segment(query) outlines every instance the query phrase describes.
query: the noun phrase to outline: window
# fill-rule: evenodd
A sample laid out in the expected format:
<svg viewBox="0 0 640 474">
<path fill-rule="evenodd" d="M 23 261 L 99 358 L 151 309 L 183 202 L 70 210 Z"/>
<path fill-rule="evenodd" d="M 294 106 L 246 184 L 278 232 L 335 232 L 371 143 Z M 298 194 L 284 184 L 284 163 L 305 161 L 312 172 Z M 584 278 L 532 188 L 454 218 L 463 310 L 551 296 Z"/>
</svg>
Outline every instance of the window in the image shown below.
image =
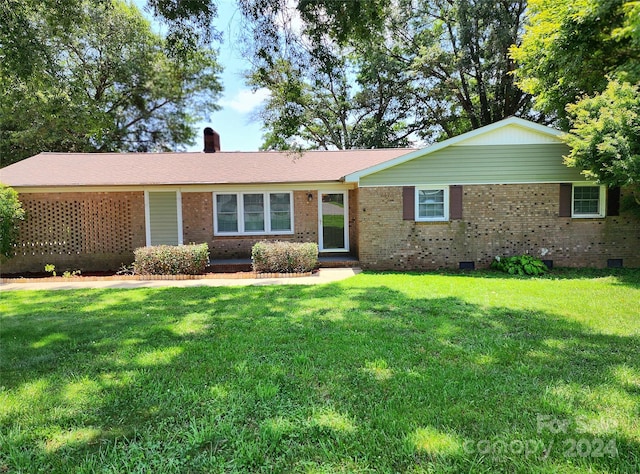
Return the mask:
<svg viewBox="0 0 640 474">
<path fill-rule="evenodd" d="M 283 231 L 288 232 L 292 230 L 291 221 L 292 223 L 291 214 L 291 197 L 290 193 L 270 193 L 270 213 L 271 231 Z"/>
<path fill-rule="evenodd" d="M 245 232 L 264 232 L 265 230 L 264 194 L 244 194 L 243 197 L 244 221 L 244 228 Z"/>
<path fill-rule="evenodd" d="M 572 211 L 572 217 L 577 218 L 584 218 L 605 217 L 605 212 L 604 208 L 605 200 L 605 186 L 581 185 L 573 184 Z"/>
<path fill-rule="evenodd" d="M 449 196 L 448 187 L 431 187 L 429 188 L 416 188 L 416 197 L 415 201 L 416 211 L 415 213 L 416 221 L 449 221 Z"/>
<path fill-rule="evenodd" d="M 266 234 L 289 234 L 293 232 L 292 192 L 276 192 L 272 193 L 215 193 L 214 232 L 219 235 Z"/>
<path fill-rule="evenodd" d="M 222 194 L 216 196 L 217 222 L 217 230 L 220 232 L 238 232 L 238 206 L 237 195 L 233 194 Z"/>
</svg>

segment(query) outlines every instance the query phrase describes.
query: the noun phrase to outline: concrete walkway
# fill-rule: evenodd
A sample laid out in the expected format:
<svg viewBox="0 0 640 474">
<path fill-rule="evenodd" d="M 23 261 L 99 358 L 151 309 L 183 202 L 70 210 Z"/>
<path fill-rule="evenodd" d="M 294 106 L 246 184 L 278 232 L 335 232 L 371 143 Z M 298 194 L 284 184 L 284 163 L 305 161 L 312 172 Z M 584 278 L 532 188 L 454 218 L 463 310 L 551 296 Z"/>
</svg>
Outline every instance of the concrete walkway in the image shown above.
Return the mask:
<svg viewBox="0 0 640 474">
<path fill-rule="evenodd" d="M 362 272 L 360 268 L 354 268 L 322 268 L 315 274 L 311 276 L 299 277 L 269 278 L 248 278 L 244 279 L 234 278 L 197 279 L 191 280 L 121 280 L 73 281 L 36 282 L 4 283 L 0 284 L 0 291 L 25 290 L 66 290 L 94 288 L 102 289 L 109 288 L 116 288 L 120 289 L 133 288 L 179 287 L 216 286 L 261 286 L 290 284 L 305 285 L 323 284 L 342 280 Z"/>
</svg>

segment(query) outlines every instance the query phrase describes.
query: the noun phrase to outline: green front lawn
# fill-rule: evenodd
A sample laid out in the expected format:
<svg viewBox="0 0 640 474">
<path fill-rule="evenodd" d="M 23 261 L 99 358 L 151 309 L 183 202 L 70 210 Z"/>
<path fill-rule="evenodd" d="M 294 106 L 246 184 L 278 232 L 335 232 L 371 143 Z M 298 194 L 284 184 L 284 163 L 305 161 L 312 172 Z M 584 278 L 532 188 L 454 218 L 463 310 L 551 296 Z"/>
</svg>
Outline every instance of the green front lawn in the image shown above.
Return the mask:
<svg viewBox="0 0 640 474">
<path fill-rule="evenodd" d="M 374 472 L 638 472 L 640 466 L 640 271 L 622 271 L 613 276 L 578 273 L 566 278 L 523 279 L 470 275 L 364 274 L 337 284 L 310 287 L 288 286 L 15 292 L 0 293 L 0 472 Z"/>
</svg>

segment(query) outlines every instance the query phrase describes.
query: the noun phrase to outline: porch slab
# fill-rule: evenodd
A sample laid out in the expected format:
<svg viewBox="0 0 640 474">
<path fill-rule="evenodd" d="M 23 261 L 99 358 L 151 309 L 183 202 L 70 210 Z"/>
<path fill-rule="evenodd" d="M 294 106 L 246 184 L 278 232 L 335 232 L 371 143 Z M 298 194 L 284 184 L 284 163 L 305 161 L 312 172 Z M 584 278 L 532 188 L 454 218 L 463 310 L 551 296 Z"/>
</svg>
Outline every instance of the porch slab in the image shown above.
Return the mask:
<svg viewBox="0 0 640 474">
<path fill-rule="evenodd" d="M 218 273 L 231 273 L 248 271 L 252 271 L 252 260 L 249 258 L 239 259 L 217 259 L 210 261 L 206 269 L 207 272 Z M 329 255 L 325 256 L 319 256 L 319 268 L 348 268 L 359 267 L 359 262 L 357 258 L 351 255 Z"/>
</svg>

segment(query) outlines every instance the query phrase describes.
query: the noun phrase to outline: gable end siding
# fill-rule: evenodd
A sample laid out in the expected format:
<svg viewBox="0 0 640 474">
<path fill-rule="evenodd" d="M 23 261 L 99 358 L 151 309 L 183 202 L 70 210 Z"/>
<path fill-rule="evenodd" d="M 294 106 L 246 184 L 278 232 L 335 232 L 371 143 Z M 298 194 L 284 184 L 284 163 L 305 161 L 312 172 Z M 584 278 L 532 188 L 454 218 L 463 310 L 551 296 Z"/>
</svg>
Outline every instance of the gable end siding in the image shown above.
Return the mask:
<svg viewBox="0 0 640 474">
<path fill-rule="evenodd" d="M 452 146 L 361 178 L 359 186 L 398 186 L 428 184 L 499 184 L 522 183 L 575 182 L 586 180 L 577 169 L 564 166 L 562 157 L 570 151 L 565 144 L 533 144 L 529 145 L 485 145 L 472 147 L 468 146 Z"/>
</svg>

